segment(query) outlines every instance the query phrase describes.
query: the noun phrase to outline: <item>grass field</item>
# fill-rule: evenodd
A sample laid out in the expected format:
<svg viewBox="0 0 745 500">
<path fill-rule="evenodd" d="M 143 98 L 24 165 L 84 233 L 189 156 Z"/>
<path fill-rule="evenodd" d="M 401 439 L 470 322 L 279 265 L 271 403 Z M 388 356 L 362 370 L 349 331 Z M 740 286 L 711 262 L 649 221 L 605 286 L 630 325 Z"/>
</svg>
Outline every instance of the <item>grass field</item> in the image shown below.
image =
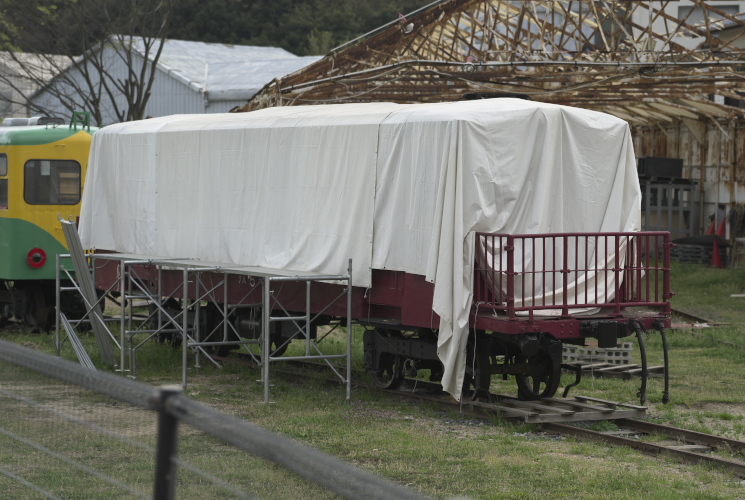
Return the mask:
<svg viewBox="0 0 745 500">
<path fill-rule="evenodd" d="M 190 369 L 188 395 L 204 403 L 310 445 L 435 498 L 512 499 L 745 498 L 745 486 L 740 478 L 705 467 L 686 465 L 624 449 L 544 435 L 531 426 L 512 423 L 496 418 L 491 422 L 476 421 L 455 411 L 445 412 L 426 404 L 400 403 L 377 392 L 355 387 L 352 402 L 345 402 L 344 390 L 311 373 L 301 379 L 273 373 L 272 404 L 263 404 L 258 370 L 239 364 L 227 364 L 221 371 L 203 363 L 198 373 Z M 745 440 L 745 298 L 730 298 L 731 294 L 745 293 L 745 270 L 720 270 L 699 266 L 675 265 L 673 269 L 673 306 L 723 324 L 714 328 L 680 328 L 668 332 L 671 352 L 671 404 L 661 405 L 662 379 L 651 379 L 648 389 L 649 419 Z M 94 438 L 90 429 L 55 421 L 17 400 L 0 400 L 0 427 L 15 433 L 26 432 L 94 469 L 110 473 L 139 491 L 150 492 L 152 458 L 148 453 Z M 281 470 L 184 427 L 180 444 L 180 458 L 236 486 L 264 498 L 334 498 L 328 493 Z M 64 498 L 136 498 L 136 494 L 100 484 L 66 464 L 39 454 L 5 435 L 0 435 L 0 466 Z M 154 444 L 154 416 L 68 387 L 56 387 L 37 398 L 150 446 Z M 181 352 L 152 342 L 138 354 L 138 379 L 154 385 L 180 382 Z M 635 404 L 639 382 L 588 378 L 573 393 Z M 232 498 L 213 483 L 181 469 L 178 498 Z M 0 370 L 0 388 L 34 395 L 51 383 L 7 368 Z M 52 353 L 52 335 L 31 335 L 5 329 L 0 338 Z M 0 474 L 0 496 L 11 498 L 40 498 L 37 492 Z M 652 332 L 647 340 L 650 364 L 662 364 L 660 335 Z M 514 381 L 495 381 L 492 392 L 515 394 Z M 361 367 L 361 334 L 356 337 L 356 363 Z M 75 359 L 72 349 L 66 344 L 63 357 Z"/>
</svg>

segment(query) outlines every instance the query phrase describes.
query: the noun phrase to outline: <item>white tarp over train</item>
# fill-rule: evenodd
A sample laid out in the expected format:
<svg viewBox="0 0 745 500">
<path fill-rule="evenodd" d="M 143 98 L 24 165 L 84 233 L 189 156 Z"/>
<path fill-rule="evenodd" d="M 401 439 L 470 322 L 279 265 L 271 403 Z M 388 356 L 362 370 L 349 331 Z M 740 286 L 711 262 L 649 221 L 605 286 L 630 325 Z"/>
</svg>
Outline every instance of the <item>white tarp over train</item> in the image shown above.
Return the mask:
<svg viewBox="0 0 745 500">
<path fill-rule="evenodd" d="M 471 306 L 475 232 L 530 233 L 639 231 L 641 198 L 628 123 L 612 116 L 586 110 L 514 99 L 492 99 L 434 104 L 404 105 L 385 103 L 282 107 L 238 114 L 174 116 L 108 126 L 94 135 L 79 228 L 84 247 L 136 254 L 202 260 L 326 274 L 344 274 L 348 258 L 354 259 L 354 286 L 370 287 L 372 267 L 421 274 L 435 284 L 434 309 L 440 317 L 438 351 L 445 368 L 442 387 L 459 399 L 463 377 L 469 312 Z M 577 287 L 593 287 L 594 279 L 583 280 Z"/>
</svg>

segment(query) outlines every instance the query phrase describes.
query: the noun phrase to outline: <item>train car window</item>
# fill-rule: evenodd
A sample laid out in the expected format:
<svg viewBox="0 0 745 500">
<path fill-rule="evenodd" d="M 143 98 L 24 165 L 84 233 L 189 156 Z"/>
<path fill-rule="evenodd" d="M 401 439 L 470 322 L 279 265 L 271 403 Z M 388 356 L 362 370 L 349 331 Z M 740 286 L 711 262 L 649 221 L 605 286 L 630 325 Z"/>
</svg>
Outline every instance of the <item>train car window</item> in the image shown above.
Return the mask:
<svg viewBox="0 0 745 500">
<path fill-rule="evenodd" d="M 4 210 L 8 209 L 8 179 L 0 179 L 0 210 Z"/>
<path fill-rule="evenodd" d="M 5 154 L 0 154 L 0 177 L 2 177 L 7 176 L 8 170 L 8 166 L 7 155 Z"/>
<path fill-rule="evenodd" d="M 78 162 L 66 160 L 31 160 L 24 165 L 24 198 L 27 203 L 33 205 L 73 205 L 79 203 L 81 196 L 81 167 Z"/>
</svg>

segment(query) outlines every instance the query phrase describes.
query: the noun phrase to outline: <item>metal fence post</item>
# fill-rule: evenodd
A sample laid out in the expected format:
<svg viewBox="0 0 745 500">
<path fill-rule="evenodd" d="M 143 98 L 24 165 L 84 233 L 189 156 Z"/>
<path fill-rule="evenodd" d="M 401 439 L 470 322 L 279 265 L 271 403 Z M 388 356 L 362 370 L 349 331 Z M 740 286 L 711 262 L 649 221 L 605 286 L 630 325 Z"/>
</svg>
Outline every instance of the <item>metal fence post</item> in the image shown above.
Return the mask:
<svg viewBox="0 0 745 500">
<path fill-rule="evenodd" d="M 175 496 L 175 484 L 177 469 L 175 458 L 177 453 L 178 435 L 178 418 L 170 414 L 166 408 L 169 399 L 181 393 L 181 389 L 178 385 L 161 388 L 157 397 L 158 421 L 158 428 L 153 496 L 153 500 L 173 500 Z"/>
</svg>

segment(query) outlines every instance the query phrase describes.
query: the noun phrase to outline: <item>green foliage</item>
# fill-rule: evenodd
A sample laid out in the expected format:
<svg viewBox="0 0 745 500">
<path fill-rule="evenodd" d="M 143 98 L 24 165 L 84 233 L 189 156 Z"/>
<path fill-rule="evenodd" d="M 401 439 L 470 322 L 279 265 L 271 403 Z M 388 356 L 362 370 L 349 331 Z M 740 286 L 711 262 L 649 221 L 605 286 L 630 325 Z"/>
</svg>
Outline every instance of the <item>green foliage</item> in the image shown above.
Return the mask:
<svg viewBox="0 0 745 500">
<path fill-rule="evenodd" d="M 316 54 L 321 55 L 326 53 L 333 48 L 334 43 L 333 40 L 333 33 L 329 31 L 319 31 L 315 29 L 312 29 L 308 36 L 308 52 L 311 54 Z"/>
<path fill-rule="evenodd" d="M 745 298 L 732 297 L 729 295 L 745 293 L 745 268 L 733 269 L 718 269 L 703 265 L 677 263 L 673 262 L 671 266 L 673 279 L 671 285 L 672 290 L 675 294 L 671 301 L 673 307 L 714 321 L 737 322 L 745 322 Z"/>
<path fill-rule="evenodd" d="M 332 48 L 396 19 L 399 13 L 406 14 L 427 4 L 423 0 L 339 0 L 332 2 L 321 0 L 255 0 L 251 2 L 243 2 L 239 0 L 181 0 L 174 17 L 170 32 L 170 38 L 205 42 L 267 46 L 278 46 L 298 55 L 322 55 Z"/>
<path fill-rule="evenodd" d="M 612 421 L 598 421 L 587 427 L 592 430 L 600 432 L 609 431 L 616 431 L 620 428 Z"/>
</svg>

